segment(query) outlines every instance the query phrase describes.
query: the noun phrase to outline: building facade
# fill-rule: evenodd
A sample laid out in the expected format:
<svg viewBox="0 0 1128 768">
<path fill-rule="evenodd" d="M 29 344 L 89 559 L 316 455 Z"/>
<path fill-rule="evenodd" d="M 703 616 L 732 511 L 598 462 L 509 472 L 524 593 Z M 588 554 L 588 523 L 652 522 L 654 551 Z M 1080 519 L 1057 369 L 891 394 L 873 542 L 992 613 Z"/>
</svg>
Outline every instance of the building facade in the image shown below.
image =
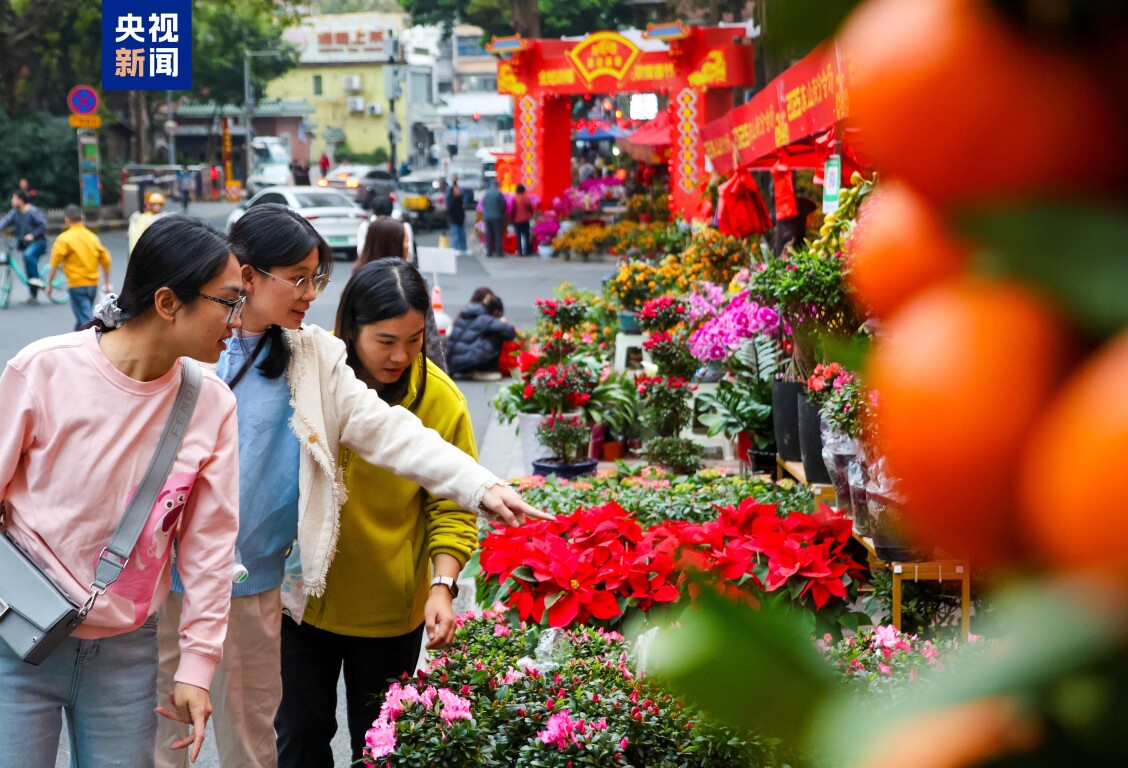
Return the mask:
<svg viewBox="0 0 1128 768">
<path fill-rule="evenodd" d="M 298 66 L 269 83 L 266 93 L 270 98 L 284 100 L 305 100 L 313 106 L 314 114 L 306 123 L 313 123 L 311 154 L 315 158 L 325 151 L 332 157 L 338 146 L 345 143 L 352 151 L 367 153 L 382 149 L 391 154 L 392 136 L 396 138 L 396 154 L 402 159 L 406 148 L 404 81 L 407 73 L 401 44 L 407 18 L 403 12 L 368 12 L 309 16 L 302 19 L 299 26 L 287 31 L 284 38 L 298 49 Z"/>
</svg>

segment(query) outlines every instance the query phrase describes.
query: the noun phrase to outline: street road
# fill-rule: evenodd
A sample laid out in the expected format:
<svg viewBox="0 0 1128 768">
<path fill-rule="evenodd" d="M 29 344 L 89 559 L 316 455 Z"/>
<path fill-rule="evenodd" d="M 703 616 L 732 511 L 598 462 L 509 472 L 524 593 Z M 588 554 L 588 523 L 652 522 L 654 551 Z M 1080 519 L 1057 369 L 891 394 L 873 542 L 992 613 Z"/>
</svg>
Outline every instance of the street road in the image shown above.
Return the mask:
<svg viewBox="0 0 1128 768">
<path fill-rule="evenodd" d="M 454 318 L 477 286 L 488 286 L 504 300 L 507 318 L 519 328 L 531 328 L 535 323 L 534 299 L 549 296 L 559 283 L 567 281 L 578 287 L 599 290 L 600 280 L 614 269 L 610 263 L 566 263 L 542 260 L 537 257 L 493 259 L 467 255 L 458 258 L 458 274 L 438 276 L 446 311 Z M 40 304 L 29 306 L 22 303 L 28 294 L 21 284 L 13 288 L 12 303 L 8 310 L 0 310 L 0 360 L 6 361 L 28 343 L 47 336 L 69 332 L 74 324 L 69 305 Z M 468 400 L 480 452 L 485 448 L 491 416 L 488 405 L 499 384 L 463 381 L 458 384 Z M 349 276 L 351 263 L 337 261 L 329 286 L 312 306 L 306 322 L 332 328 L 341 292 Z M 126 267 L 126 232 L 107 232 L 100 236 L 112 255 L 112 278 L 115 288 L 121 287 Z M 337 766 L 348 766 L 351 761 L 343 702 L 343 683 L 339 688 L 338 722 L 341 726 L 333 742 Z M 192 206 L 188 214 L 204 218 L 222 231 L 228 214 L 234 206 L 224 203 L 200 203 Z M 197 765 L 201 768 L 219 768 L 210 726 L 208 738 Z M 69 764 L 69 740 L 64 731 L 56 767 L 63 768 Z M 419 245 L 438 245 L 438 232 L 422 232 L 417 234 Z"/>
</svg>

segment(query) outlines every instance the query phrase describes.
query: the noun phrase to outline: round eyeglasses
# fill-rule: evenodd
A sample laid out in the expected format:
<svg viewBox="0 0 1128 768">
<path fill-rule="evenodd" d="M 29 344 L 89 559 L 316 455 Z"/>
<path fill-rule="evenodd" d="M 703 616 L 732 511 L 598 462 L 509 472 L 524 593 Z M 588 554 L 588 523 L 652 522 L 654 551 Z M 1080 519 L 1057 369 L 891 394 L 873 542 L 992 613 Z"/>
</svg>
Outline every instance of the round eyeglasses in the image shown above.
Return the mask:
<svg viewBox="0 0 1128 768">
<path fill-rule="evenodd" d="M 225 323 L 230 327 L 240 316 L 247 299 L 247 295 L 242 295 L 235 299 L 225 299 L 212 296 L 202 293 L 198 293 L 199 297 L 209 300 L 227 307 L 229 312 Z"/>
<path fill-rule="evenodd" d="M 256 270 L 269 277 L 293 287 L 294 291 L 294 297 L 299 298 L 304 295 L 308 287 L 312 287 L 315 296 L 320 294 L 326 287 L 331 279 L 328 274 L 316 274 L 311 278 L 301 277 L 292 282 L 260 268 L 256 268 Z"/>
</svg>

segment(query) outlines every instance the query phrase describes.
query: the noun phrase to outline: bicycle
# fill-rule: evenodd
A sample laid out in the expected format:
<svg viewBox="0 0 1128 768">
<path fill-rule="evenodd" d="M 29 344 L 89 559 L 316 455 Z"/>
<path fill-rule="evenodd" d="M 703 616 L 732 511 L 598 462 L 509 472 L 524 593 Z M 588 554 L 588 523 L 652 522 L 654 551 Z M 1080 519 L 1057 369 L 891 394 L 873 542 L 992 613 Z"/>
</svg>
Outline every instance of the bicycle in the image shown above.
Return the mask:
<svg viewBox="0 0 1128 768">
<path fill-rule="evenodd" d="M 14 278 L 19 280 L 25 287 L 30 289 L 29 279 L 24 270 L 23 263 L 23 257 L 16 247 L 15 241 L 9 240 L 5 249 L 0 252 L 0 309 L 5 309 L 9 307 Z M 61 270 L 57 274 L 52 286 L 50 301 L 56 304 L 66 304 L 69 299 L 66 279 Z M 49 270 L 41 263 L 39 278 L 45 282 Z"/>
</svg>

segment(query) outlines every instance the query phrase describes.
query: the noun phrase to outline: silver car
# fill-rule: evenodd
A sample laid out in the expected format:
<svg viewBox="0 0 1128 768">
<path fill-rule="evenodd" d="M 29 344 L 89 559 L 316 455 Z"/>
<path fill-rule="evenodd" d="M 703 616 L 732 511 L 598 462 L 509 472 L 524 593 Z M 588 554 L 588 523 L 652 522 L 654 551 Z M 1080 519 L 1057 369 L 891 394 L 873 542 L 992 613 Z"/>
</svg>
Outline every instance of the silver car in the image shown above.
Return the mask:
<svg viewBox="0 0 1128 768">
<path fill-rule="evenodd" d="M 343 192 L 309 186 L 280 186 L 267 188 L 255 195 L 231 213 L 226 223 L 228 234 L 236 221 L 250 208 L 267 203 L 277 203 L 287 206 L 309 221 L 335 252 L 343 253 L 349 259 L 356 257 L 358 224 L 368 218 L 367 213 Z"/>
</svg>

